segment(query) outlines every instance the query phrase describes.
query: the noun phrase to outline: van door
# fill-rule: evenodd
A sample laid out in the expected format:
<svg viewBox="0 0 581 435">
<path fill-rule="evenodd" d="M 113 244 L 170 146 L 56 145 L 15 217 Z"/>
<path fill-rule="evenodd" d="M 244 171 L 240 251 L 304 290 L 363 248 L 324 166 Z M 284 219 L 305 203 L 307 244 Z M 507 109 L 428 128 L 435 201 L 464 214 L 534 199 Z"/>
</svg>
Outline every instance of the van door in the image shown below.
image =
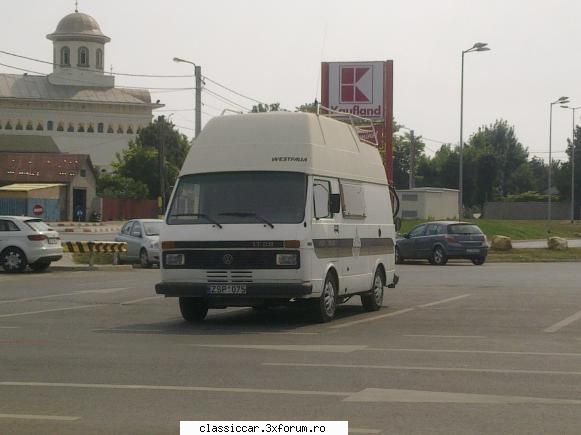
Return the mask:
<svg viewBox="0 0 581 435">
<path fill-rule="evenodd" d="M 312 233 L 314 252 L 314 258 L 312 268 L 313 280 L 323 280 L 326 266 L 330 263 L 335 264 L 340 282 L 339 284 L 342 288 L 342 273 L 343 259 L 347 254 L 351 256 L 351 243 L 348 248 L 346 242 L 341 237 L 340 222 L 336 219 L 340 216 L 332 213 L 330 205 L 331 200 L 330 193 L 338 193 L 339 188 L 337 180 L 313 177 L 312 220 Z M 339 294 L 344 294 L 344 292 L 340 287 Z"/>
</svg>

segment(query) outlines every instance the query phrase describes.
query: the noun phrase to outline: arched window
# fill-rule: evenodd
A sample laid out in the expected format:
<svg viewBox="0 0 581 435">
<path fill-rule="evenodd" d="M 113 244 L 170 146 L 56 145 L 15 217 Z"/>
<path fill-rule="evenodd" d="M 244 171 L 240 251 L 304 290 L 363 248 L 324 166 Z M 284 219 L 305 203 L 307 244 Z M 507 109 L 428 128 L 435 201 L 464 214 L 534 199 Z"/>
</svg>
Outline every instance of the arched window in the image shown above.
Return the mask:
<svg viewBox="0 0 581 435">
<path fill-rule="evenodd" d="M 127 128 L 127 129 L 126 133 L 129 134 L 133 134 L 133 129 L 131 125 Z"/>
<path fill-rule="evenodd" d="M 112 125 L 109 125 L 108 128 L 107 133 L 111 134 L 114 133 L 114 130 Z"/>
<path fill-rule="evenodd" d="M 88 126 L 87 131 L 89 133 L 94 133 L 94 127 L 92 123 L 91 122 Z"/>
<path fill-rule="evenodd" d="M 8 122 L 5 125 L 5 129 L 8 130 L 12 130 L 12 125 L 10 121 L 6 121 Z"/>
<path fill-rule="evenodd" d="M 69 47 L 65 47 L 67 46 L 61 48 L 61 66 L 70 66 L 70 51 Z"/>
<path fill-rule="evenodd" d="M 41 122 L 38 122 L 36 129 L 38 131 L 43 131 L 44 129 L 44 128 Z"/>
<path fill-rule="evenodd" d="M 23 130 L 23 126 L 21 122 L 22 121 L 18 121 L 16 125 L 16 128 L 14 129 L 19 130 Z"/>
<path fill-rule="evenodd" d="M 67 127 L 67 132 L 74 132 L 74 125 L 71 123 L 70 122 L 68 129 Z"/>
<path fill-rule="evenodd" d="M 98 133 L 103 133 L 104 131 L 104 124 L 102 123 L 98 123 L 97 130 Z"/>
<path fill-rule="evenodd" d="M 54 127 L 54 125 L 53 121 L 49 120 L 48 122 L 47 120 L 47 129 L 48 131 L 52 131 Z"/>
<path fill-rule="evenodd" d="M 96 66 L 98 69 L 102 69 L 104 68 L 103 63 L 103 50 L 99 48 L 96 51 Z"/>
<path fill-rule="evenodd" d="M 123 129 L 121 125 L 119 125 L 117 131 L 118 134 L 122 134 L 124 133 Z"/>
<path fill-rule="evenodd" d="M 84 123 L 83 125 L 82 123 L 78 125 L 77 132 L 85 132 L 85 130 Z"/>
<path fill-rule="evenodd" d="M 60 132 L 64 131 L 64 124 L 63 122 L 59 122 L 58 126 L 57 127 L 57 131 L 61 131 Z"/>
<path fill-rule="evenodd" d="M 78 51 L 78 66 L 87 67 L 89 66 L 89 52 L 88 48 L 84 47 L 80 47 Z"/>
</svg>

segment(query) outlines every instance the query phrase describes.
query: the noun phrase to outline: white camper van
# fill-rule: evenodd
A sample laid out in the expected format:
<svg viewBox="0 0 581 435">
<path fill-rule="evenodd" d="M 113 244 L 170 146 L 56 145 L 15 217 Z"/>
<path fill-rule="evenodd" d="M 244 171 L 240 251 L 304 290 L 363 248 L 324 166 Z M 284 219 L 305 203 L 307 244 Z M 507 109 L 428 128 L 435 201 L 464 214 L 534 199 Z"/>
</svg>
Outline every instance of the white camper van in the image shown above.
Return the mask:
<svg viewBox="0 0 581 435">
<path fill-rule="evenodd" d="M 259 308 L 288 303 L 306 303 L 319 321 L 326 322 L 334 318 L 337 305 L 358 294 L 366 311 L 381 309 L 385 287 L 394 287 L 398 280 L 394 272 L 394 247 L 395 235 L 390 197 L 385 171 L 377 148 L 361 141 L 352 126 L 324 116 L 304 113 L 273 113 L 220 116 L 209 121 L 189 152 L 170 200 L 161 234 L 161 283 L 156 285 L 156 293 L 179 298 L 179 306 L 184 319 L 193 322 L 204 320 L 209 308 L 224 308 L 230 306 L 250 306 Z"/>
</svg>

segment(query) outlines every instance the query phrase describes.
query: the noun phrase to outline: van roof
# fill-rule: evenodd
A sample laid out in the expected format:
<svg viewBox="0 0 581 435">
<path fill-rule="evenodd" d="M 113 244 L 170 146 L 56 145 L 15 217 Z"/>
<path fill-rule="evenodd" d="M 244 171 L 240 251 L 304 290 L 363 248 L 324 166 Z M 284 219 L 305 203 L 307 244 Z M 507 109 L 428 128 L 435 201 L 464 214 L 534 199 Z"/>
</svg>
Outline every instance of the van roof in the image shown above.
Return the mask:
<svg viewBox="0 0 581 435">
<path fill-rule="evenodd" d="M 184 163 L 180 175 L 203 173 L 243 171 L 273 171 L 296 172 L 370 182 L 387 185 L 385 170 L 377 148 L 361 141 L 351 125 L 320 115 L 296 112 L 272 112 L 266 113 L 221 116 L 211 119 L 193 144 L 190 152 Z"/>
</svg>

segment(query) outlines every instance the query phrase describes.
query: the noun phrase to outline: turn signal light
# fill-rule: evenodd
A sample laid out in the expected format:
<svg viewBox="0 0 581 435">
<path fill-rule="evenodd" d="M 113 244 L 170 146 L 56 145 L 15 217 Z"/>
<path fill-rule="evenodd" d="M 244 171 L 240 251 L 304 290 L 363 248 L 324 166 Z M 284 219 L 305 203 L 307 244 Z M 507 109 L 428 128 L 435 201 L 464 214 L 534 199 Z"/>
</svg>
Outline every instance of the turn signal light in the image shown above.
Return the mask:
<svg viewBox="0 0 581 435">
<path fill-rule="evenodd" d="M 300 248 L 300 241 L 298 240 L 288 240 L 284 241 L 284 247 L 287 248 L 296 249 Z"/>
<path fill-rule="evenodd" d="M 163 250 L 174 249 L 175 247 L 175 242 L 173 241 L 163 241 L 161 245 Z"/>
</svg>

